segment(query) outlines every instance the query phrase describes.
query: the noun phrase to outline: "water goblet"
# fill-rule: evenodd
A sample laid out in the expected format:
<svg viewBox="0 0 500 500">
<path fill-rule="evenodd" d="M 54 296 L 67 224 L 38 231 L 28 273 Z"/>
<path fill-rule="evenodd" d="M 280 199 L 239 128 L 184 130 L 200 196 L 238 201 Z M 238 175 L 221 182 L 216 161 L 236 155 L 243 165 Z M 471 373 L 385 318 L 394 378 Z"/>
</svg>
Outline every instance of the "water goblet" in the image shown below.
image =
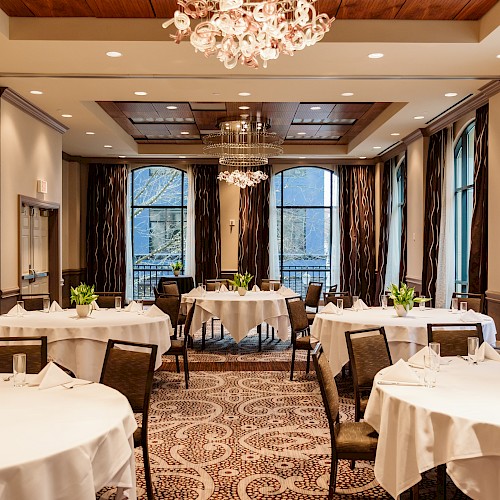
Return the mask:
<svg viewBox="0 0 500 500">
<path fill-rule="evenodd" d="M 458 312 L 459 306 L 459 299 L 455 297 L 456 298 L 452 298 L 452 308 L 451 308 L 454 313 Z"/>
<path fill-rule="evenodd" d="M 467 312 L 468 303 L 464 301 L 463 301 L 461 302 L 460 303 L 460 311 L 463 312 Z"/>
<path fill-rule="evenodd" d="M 419 303 L 419 310 L 425 310 L 426 308 L 426 306 L 425 301 L 423 301 Z M 421 296 L 422 300 L 423 299 L 427 298 L 425 296 Z"/>
<path fill-rule="evenodd" d="M 122 304 L 121 301 L 121 297 L 117 296 L 116 298 L 115 296 L 115 309 L 117 312 L 121 311 Z"/>
<path fill-rule="evenodd" d="M 143 303 L 143 299 L 137 299 L 136 302 L 138 306 L 138 314 L 143 314 L 143 308 L 144 304 Z"/>
<path fill-rule="evenodd" d="M 16 312 L 16 316 L 23 316 L 24 314 L 24 301 L 22 300 L 18 301 L 17 300 Z"/>
<path fill-rule="evenodd" d="M 337 314 L 343 314 L 343 299 L 339 298 L 337 300 L 337 307 L 338 309 Z"/>
<path fill-rule="evenodd" d="M 424 356 L 424 383 L 426 387 L 431 388 L 436 386 L 437 373 L 439 364 L 439 359 L 433 351 L 429 348 L 428 352 Z"/>
<path fill-rule="evenodd" d="M 469 364 L 477 364 L 477 353 L 479 346 L 479 338 L 477 337 L 468 337 L 467 339 L 468 353 L 468 358 Z"/>
<path fill-rule="evenodd" d="M 428 346 L 431 353 L 434 353 L 437 358 L 437 371 L 440 371 L 440 343 L 435 342 L 431 342 Z"/>
<path fill-rule="evenodd" d="M 14 387 L 21 387 L 25 385 L 26 377 L 26 353 L 18 353 L 13 355 L 13 373 Z"/>
<path fill-rule="evenodd" d="M 383 310 L 386 310 L 388 307 L 388 299 L 387 295 L 382 295 L 381 300 L 381 305 Z"/>
<path fill-rule="evenodd" d="M 45 313 L 49 313 L 50 309 L 50 298 L 43 297 L 43 312 Z"/>
</svg>

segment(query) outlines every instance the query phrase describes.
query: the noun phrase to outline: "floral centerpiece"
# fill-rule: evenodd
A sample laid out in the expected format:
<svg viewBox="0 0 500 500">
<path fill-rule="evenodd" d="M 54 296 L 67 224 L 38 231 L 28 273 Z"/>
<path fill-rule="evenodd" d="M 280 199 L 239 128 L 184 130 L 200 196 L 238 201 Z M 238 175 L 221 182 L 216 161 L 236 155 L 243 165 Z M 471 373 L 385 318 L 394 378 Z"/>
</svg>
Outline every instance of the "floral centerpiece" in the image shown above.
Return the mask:
<svg viewBox="0 0 500 500">
<path fill-rule="evenodd" d="M 391 284 L 389 288 L 390 295 L 388 296 L 393 300 L 395 309 L 398 316 L 406 316 L 409 310 L 413 309 L 414 303 L 418 303 L 430 301 L 431 298 L 415 297 L 415 289 L 412 287 L 408 287 L 406 283 L 401 282 L 400 287 L 395 284 Z"/>
<path fill-rule="evenodd" d="M 178 276 L 183 268 L 183 264 L 181 261 L 177 261 L 170 264 L 175 276 Z"/>
<path fill-rule="evenodd" d="M 234 274 L 233 280 L 228 280 L 230 284 L 237 288 L 239 294 L 244 296 L 247 290 L 248 290 L 248 286 L 254 275 L 249 274 L 248 271 L 244 274 L 238 273 Z"/>
<path fill-rule="evenodd" d="M 81 282 L 80 285 L 76 287 L 71 287 L 71 303 L 76 303 L 77 314 L 81 317 L 86 317 L 91 313 L 92 309 L 92 302 L 99 297 L 94 292 L 94 286 L 90 286 Z"/>
</svg>

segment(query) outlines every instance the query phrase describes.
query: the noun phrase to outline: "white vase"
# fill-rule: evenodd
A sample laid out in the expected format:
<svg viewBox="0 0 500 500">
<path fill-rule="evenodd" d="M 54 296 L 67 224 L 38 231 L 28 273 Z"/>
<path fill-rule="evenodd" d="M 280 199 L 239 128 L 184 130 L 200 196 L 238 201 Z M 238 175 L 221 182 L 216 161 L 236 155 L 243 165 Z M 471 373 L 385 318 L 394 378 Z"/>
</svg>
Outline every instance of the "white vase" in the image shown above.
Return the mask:
<svg viewBox="0 0 500 500">
<path fill-rule="evenodd" d="M 76 305 L 76 310 L 79 317 L 86 317 L 90 314 L 92 307 L 92 305 L 90 304 L 86 304 L 84 305 Z"/>
<path fill-rule="evenodd" d="M 399 304 L 398 305 L 394 305 L 394 307 L 398 316 L 403 317 L 407 316 L 408 312 L 407 306 L 406 306 Z"/>
<path fill-rule="evenodd" d="M 180 272 L 180 270 L 174 270 L 173 273 L 174 271 L 174 276 L 179 276 Z"/>
<path fill-rule="evenodd" d="M 247 290 L 245 287 L 238 287 L 238 293 L 240 296 L 244 296 L 246 294 Z"/>
</svg>

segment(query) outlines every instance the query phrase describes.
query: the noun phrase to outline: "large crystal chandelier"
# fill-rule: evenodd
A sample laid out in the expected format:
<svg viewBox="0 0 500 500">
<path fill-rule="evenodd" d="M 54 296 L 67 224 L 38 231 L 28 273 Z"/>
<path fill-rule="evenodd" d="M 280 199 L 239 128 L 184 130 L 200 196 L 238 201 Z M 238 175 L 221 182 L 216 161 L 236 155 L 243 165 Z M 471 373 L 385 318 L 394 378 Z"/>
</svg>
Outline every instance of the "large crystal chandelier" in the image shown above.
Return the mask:
<svg viewBox="0 0 500 500">
<path fill-rule="evenodd" d="M 221 164 L 231 168 L 219 174 L 218 178 L 241 188 L 254 185 L 268 178 L 266 174 L 261 171 L 245 170 L 245 167 L 254 167 L 268 164 L 268 158 L 282 154 L 284 150 L 281 146 L 283 139 L 276 134 L 265 131 L 270 127 L 269 121 L 241 119 L 223 121 L 219 123 L 220 133 L 211 134 L 204 137 L 204 152 L 212 156 L 218 157 Z"/>
<path fill-rule="evenodd" d="M 177 0 L 180 10 L 175 11 L 174 18 L 162 24 L 165 29 L 173 23 L 178 31 L 172 36 L 178 44 L 183 38 L 189 38 L 196 51 L 201 51 L 208 57 L 214 54 L 230 70 L 239 63 L 255 68 L 259 66 L 258 57 L 263 61 L 263 66 L 267 67 L 267 60 L 277 59 L 280 54 L 293 55 L 295 51 L 299 51 L 320 41 L 329 30 L 334 19 L 325 14 L 317 14 L 315 7 L 316 0 L 279 0 L 257 1 L 231 0 Z M 199 21 L 192 30 L 191 19 Z"/>
</svg>

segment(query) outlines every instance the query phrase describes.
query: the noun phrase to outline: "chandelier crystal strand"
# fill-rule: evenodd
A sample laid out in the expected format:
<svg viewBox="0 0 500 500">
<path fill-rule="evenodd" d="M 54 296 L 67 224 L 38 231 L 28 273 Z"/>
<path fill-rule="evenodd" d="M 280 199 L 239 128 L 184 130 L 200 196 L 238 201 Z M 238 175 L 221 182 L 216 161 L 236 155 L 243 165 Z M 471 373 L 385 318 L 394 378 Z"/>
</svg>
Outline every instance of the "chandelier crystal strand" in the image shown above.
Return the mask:
<svg viewBox="0 0 500 500">
<path fill-rule="evenodd" d="M 259 68 L 259 59 L 263 62 L 263 66 L 267 68 L 267 61 L 278 58 L 280 54 L 292 55 L 297 51 L 313 45 L 320 41 L 329 30 L 335 18 L 324 14 L 317 14 L 315 7 L 316 0 L 282 0 L 255 2 L 239 0 L 178 0 L 179 10 L 175 11 L 174 18 L 162 24 L 165 29 L 173 23 L 178 32 L 172 36 L 177 44 L 183 39 L 188 37 L 195 50 L 204 53 L 206 57 L 214 55 L 222 62 L 227 69 L 232 69 L 239 63 L 255 68 Z M 192 30 L 191 19 L 199 21 Z"/>
</svg>

